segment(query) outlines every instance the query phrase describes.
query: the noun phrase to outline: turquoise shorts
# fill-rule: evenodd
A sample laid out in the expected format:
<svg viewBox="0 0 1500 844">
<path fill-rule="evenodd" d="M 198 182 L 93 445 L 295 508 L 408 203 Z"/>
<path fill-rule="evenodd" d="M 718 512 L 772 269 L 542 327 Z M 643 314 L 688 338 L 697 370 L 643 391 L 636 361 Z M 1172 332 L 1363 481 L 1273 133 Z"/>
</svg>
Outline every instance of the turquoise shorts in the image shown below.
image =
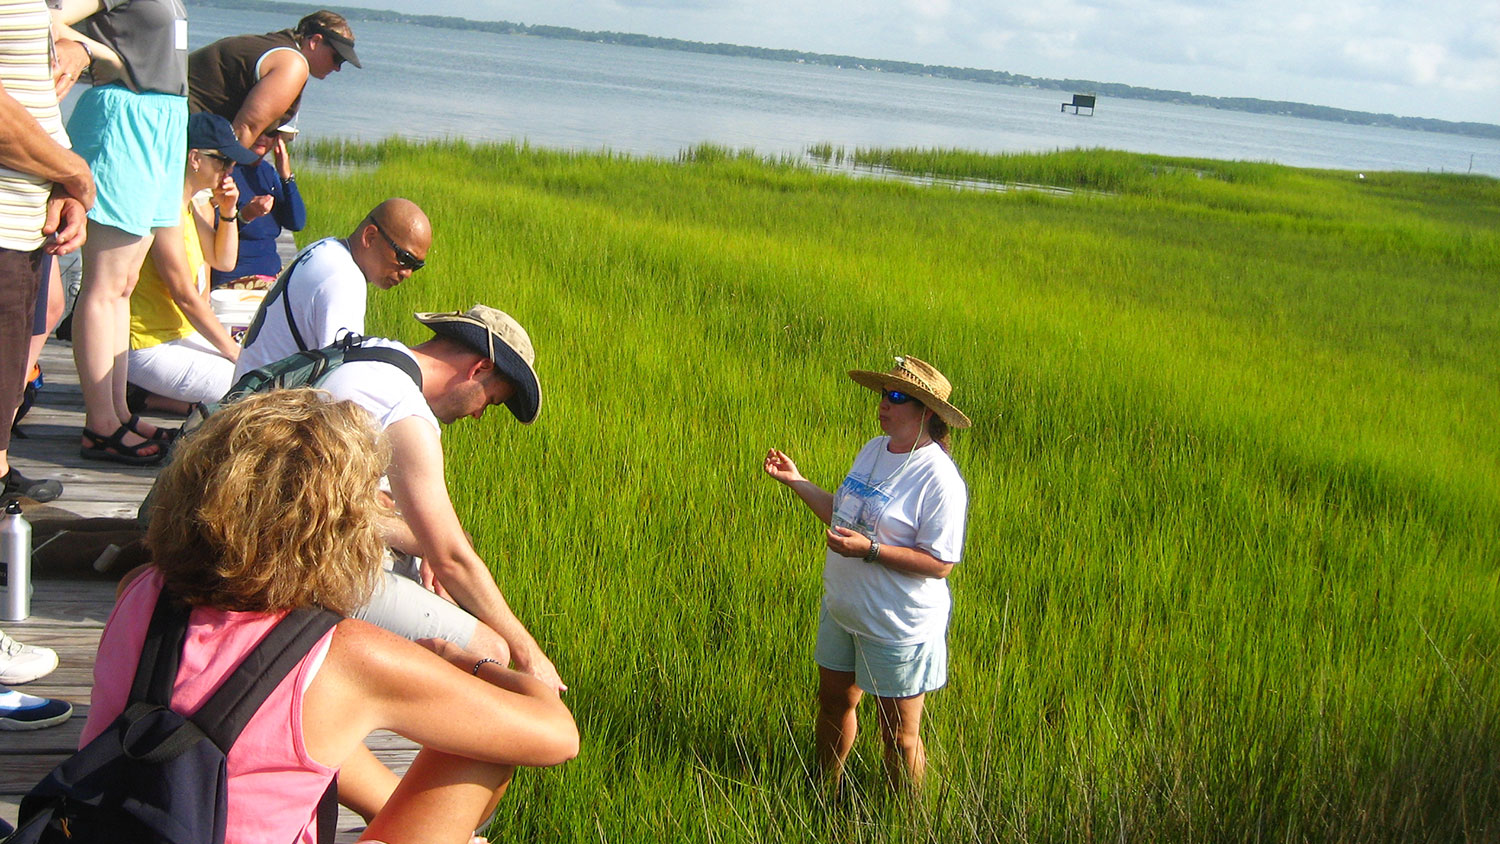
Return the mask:
<svg viewBox="0 0 1500 844">
<path fill-rule="evenodd" d="M 66 126 L 74 151 L 88 163 L 96 185 L 97 201 L 88 214 L 89 220 L 139 236 L 149 235 L 153 229 L 179 225 L 182 218 L 182 196 L 186 154 L 187 98 L 154 92 L 136 93 L 119 84 L 92 87 L 81 95 Z"/>
<path fill-rule="evenodd" d="M 834 621 L 824 606 L 820 611 L 820 620 L 815 649 L 815 660 L 819 666 L 830 670 L 854 674 L 856 685 L 865 692 L 883 698 L 905 698 L 937 690 L 946 684 L 947 654 L 945 638 L 941 636 L 932 641 L 903 645 L 892 645 L 846 631 Z"/>
</svg>

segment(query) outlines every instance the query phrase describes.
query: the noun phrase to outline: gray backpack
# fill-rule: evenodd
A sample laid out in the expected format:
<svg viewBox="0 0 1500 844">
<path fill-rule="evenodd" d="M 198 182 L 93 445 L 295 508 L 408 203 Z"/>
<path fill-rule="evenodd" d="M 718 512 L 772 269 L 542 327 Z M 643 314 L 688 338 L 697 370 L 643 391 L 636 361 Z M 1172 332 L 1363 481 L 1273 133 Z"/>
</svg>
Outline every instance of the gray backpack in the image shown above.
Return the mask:
<svg viewBox="0 0 1500 844">
<path fill-rule="evenodd" d="M 329 346 L 319 349 L 302 351 L 244 374 L 218 402 L 196 406 L 185 421 L 173 444 L 189 436 L 210 416 L 223 407 L 247 395 L 282 389 L 319 386 L 343 364 L 352 362 L 373 361 L 386 363 L 398 369 L 413 381 L 420 391 L 423 383 L 422 374 L 415 361 L 407 355 L 391 348 L 362 346 L 366 338 L 351 333 Z M 138 511 L 137 522 L 143 530 L 149 525 L 155 490 L 154 484 Z"/>
</svg>

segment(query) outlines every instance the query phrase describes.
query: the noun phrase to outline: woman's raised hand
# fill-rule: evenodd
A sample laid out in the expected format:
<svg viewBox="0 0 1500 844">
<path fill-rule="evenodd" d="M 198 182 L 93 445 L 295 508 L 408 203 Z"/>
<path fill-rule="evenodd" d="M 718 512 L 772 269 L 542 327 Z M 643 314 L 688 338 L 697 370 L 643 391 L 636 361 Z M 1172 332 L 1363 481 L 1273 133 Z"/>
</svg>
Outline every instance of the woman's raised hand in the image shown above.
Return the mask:
<svg viewBox="0 0 1500 844">
<path fill-rule="evenodd" d="M 278 132 L 272 150 L 275 164 L 278 174 L 283 181 L 291 177 L 292 173 L 287 146 L 283 136 Z"/>
<path fill-rule="evenodd" d="M 213 203 L 221 217 L 225 218 L 233 216 L 236 212 L 239 193 L 237 184 L 229 172 L 224 172 L 221 177 L 219 182 L 212 190 Z"/>
<path fill-rule="evenodd" d="M 779 482 L 789 485 L 804 479 L 795 464 L 789 456 L 777 449 L 769 449 L 765 458 L 763 468 L 767 475 Z"/>
</svg>

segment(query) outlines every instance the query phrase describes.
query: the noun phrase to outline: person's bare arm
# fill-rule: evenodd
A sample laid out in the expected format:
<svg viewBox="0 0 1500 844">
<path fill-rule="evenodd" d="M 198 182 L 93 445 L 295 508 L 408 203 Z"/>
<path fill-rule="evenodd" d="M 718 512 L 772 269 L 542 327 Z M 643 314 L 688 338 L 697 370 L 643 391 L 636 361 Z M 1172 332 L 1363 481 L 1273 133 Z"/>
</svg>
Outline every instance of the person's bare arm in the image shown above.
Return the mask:
<svg viewBox="0 0 1500 844">
<path fill-rule="evenodd" d="M 208 214 L 217 216 L 217 220 L 209 219 L 195 204 L 193 214 L 196 223 L 205 261 L 214 269 L 224 272 L 232 271 L 238 262 L 238 226 L 235 216 L 239 193 L 237 185 L 229 173 L 225 173 L 219 185 L 214 188 Z"/>
<path fill-rule="evenodd" d="M 493 629 L 508 645 L 517 668 L 559 689 L 563 685 L 555 668 L 506 602 L 487 566 L 472 547 L 453 508 L 444 477 L 443 456 L 437 433 L 425 419 L 409 417 L 387 428 L 393 455 L 388 475 L 394 499 L 418 547 L 417 552 L 431 568 L 436 579 L 462 608 Z"/>
<path fill-rule="evenodd" d="M 429 748 L 475 760 L 505 765 L 548 766 L 567 761 L 577 755 L 580 740 L 571 714 L 552 688 L 537 679 L 486 662 L 475 676 L 473 667 L 481 658 L 445 644 L 437 645 L 449 658 L 361 621 L 349 620 L 339 623 L 327 658 L 304 699 L 304 739 L 312 756 L 325 764 L 338 766 L 372 729 L 388 728 Z"/>
<path fill-rule="evenodd" d="M 955 564 L 942 561 L 930 553 L 919 548 L 897 546 L 886 543 L 881 545 L 876 560 L 872 562 L 911 575 L 933 578 L 946 578 L 951 572 Z M 829 548 L 842 556 L 863 560 L 869 551 L 872 543 L 870 538 L 848 528 L 832 527 L 826 533 L 826 543 Z"/>
<path fill-rule="evenodd" d="M 232 361 L 237 360 L 239 349 L 202 295 L 189 269 L 181 224 L 167 229 L 158 229 L 147 258 L 154 262 L 158 274 L 173 301 L 198 333 L 218 350 L 221 355 Z"/>
<path fill-rule="evenodd" d="M 75 42 L 80 48 L 85 48 L 90 59 L 84 63 L 90 71 L 95 84 L 102 84 L 118 80 L 124 74 L 124 62 L 109 45 L 91 38 L 76 30 L 73 25 L 102 10 L 103 6 L 98 0 L 62 0 L 61 7 L 52 11 L 52 29 L 54 39 L 60 44 L 65 41 Z M 73 51 L 61 69 L 68 69 L 76 82 L 79 57 Z M 62 80 L 54 76 L 60 98 L 73 83 L 63 84 Z M 66 50 L 71 53 L 74 48 L 70 47 Z M 65 50 L 59 49 L 60 56 Z"/>
<path fill-rule="evenodd" d="M 833 505 L 833 494 L 804 478 L 790 457 L 778 449 L 769 449 L 763 464 L 763 468 L 767 475 L 791 489 L 824 524 L 831 524 Z"/>
<path fill-rule="evenodd" d="M 309 69 L 305 59 L 298 51 L 276 50 L 266 57 L 261 66 L 261 77 L 246 96 L 232 123 L 240 142 L 247 147 L 284 115 L 301 92 L 309 76 Z"/>
</svg>

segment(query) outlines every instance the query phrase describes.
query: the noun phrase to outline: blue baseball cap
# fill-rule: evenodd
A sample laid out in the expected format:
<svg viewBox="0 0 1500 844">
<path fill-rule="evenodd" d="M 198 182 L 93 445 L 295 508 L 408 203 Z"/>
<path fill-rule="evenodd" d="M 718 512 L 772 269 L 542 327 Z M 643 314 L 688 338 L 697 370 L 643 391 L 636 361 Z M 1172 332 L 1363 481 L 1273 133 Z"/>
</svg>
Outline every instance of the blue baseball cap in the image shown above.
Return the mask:
<svg viewBox="0 0 1500 844">
<path fill-rule="evenodd" d="M 212 150 L 227 156 L 238 164 L 251 165 L 260 160 L 259 156 L 240 144 L 229 121 L 219 115 L 208 112 L 201 112 L 190 115 L 188 122 L 188 149 L 199 149 Z"/>
</svg>

